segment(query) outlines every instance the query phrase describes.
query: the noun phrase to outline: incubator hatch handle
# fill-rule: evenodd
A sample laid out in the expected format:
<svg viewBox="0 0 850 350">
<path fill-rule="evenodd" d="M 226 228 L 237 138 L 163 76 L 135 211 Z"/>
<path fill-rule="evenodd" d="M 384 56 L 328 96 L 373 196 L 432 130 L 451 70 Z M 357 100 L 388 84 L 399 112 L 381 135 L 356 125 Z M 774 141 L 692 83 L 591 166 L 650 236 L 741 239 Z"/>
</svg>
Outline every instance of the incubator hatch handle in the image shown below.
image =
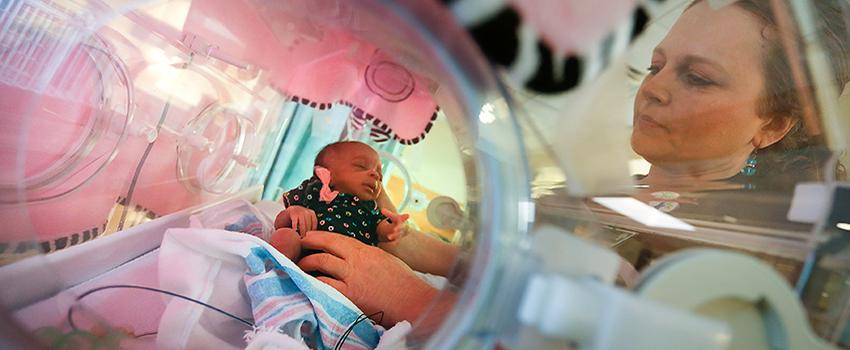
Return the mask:
<svg viewBox="0 0 850 350">
<path fill-rule="evenodd" d="M 581 349 L 726 349 L 731 336 L 725 324 L 653 301 L 645 299 L 613 286 L 621 259 L 616 253 L 590 242 L 584 240 L 554 226 L 544 226 L 534 231 L 530 252 L 537 265 L 538 272 L 531 277 L 521 299 L 518 316 L 521 323 L 535 329 L 548 338 L 576 341 Z M 646 334 L 668 334 L 662 343 Z"/>
<path fill-rule="evenodd" d="M 518 317 L 522 324 L 535 328 L 546 337 L 566 340 L 577 343 L 581 349 L 603 350 L 608 349 L 662 350 L 669 349 L 718 350 L 727 349 L 732 336 L 730 331 L 724 323 L 640 297 L 590 277 L 570 277 L 554 274 L 535 274 L 530 280 L 522 300 Z M 652 335 L 665 334 L 663 340 Z"/>
<path fill-rule="evenodd" d="M 238 115 L 234 118 L 237 122 L 238 128 L 238 136 L 236 140 L 226 144 L 227 148 L 233 145 L 229 159 L 225 168 L 217 174 L 215 183 L 221 183 L 226 181 L 237 165 L 250 165 L 242 158 L 246 158 L 241 155 L 246 139 L 246 128 L 245 126 L 246 120 Z M 223 191 L 217 191 L 213 185 L 201 178 L 200 174 L 206 174 L 210 158 L 206 158 L 199 166 L 199 183 L 202 189 L 210 193 L 221 194 L 232 190 L 233 183 L 230 183 L 227 190 Z"/>
<path fill-rule="evenodd" d="M 617 276 L 621 259 L 616 253 L 597 244 L 580 238 L 554 226 L 546 225 L 534 230 L 531 243 L 531 252 L 541 263 L 539 267 L 543 272 L 567 275 L 587 276 L 609 284 L 613 284 Z"/>
<path fill-rule="evenodd" d="M 787 282 L 773 269 L 760 261 L 744 254 L 710 249 L 695 249 L 666 257 L 646 271 L 636 290 L 642 296 L 685 310 L 703 310 L 713 302 L 728 300 L 736 300 L 748 303 L 759 310 L 761 318 L 756 325 L 747 325 L 754 329 L 762 329 L 769 334 L 765 337 L 769 349 L 797 349 L 826 350 L 835 348 L 814 335 L 805 316 L 803 307 Z"/>
<path fill-rule="evenodd" d="M 195 130 L 196 124 L 206 123 L 208 118 L 215 118 L 216 113 L 234 111 L 215 101 L 203 109 L 197 116 L 187 123 L 186 127 L 179 133 L 181 140 L 178 146 L 178 155 L 176 169 L 177 175 L 183 182 L 187 189 L 191 191 L 203 190 L 208 193 L 221 194 L 232 191 L 237 180 L 227 179 L 237 166 L 242 166 L 248 168 L 256 167 L 256 163 L 248 156 L 243 154 L 247 142 L 249 125 L 253 125 L 250 120 L 245 118 L 237 112 L 233 112 L 231 117 L 236 123 L 236 139 L 228 142 L 214 142 L 196 132 L 203 133 L 210 123 L 205 124 L 199 129 Z M 218 144 L 218 148 L 230 150 L 226 165 L 214 175 L 207 175 L 213 161 L 218 154 L 215 153 L 216 149 L 212 144 Z M 183 147 L 192 148 L 196 151 L 206 155 L 196 168 L 193 174 L 189 169 L 190 164 L 179 155 L 184 154 Z M 217 189 L 218 185 L 225 185 L 223 190 Z M 197 180 L 197 184 L 191 183 L 192 179 Z"/>
</svg>

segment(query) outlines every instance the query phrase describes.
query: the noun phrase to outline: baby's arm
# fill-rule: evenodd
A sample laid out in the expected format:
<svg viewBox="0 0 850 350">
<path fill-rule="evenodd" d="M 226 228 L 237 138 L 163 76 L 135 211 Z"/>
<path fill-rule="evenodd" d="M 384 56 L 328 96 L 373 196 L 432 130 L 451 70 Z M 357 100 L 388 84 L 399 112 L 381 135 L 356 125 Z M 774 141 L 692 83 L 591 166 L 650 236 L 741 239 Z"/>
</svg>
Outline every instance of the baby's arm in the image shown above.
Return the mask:
<svg viewBox="0 0 850 350">
<path fill-rule="evenodd" d="M 384 250 L 394 255 L 403 261 L 411 268 L 417 271 L 443 276 L 447 276 L 454 264 L 460 249 L 456 246 L 442 241 L 436 238 L 411 228 L 406 228 L 407 233 L 400 238 L 390 242 L 381 242 L 378 246 Z"/>
<path fill-rule="evenodd" d="M 309 178 L 303 182 L 298 187 L 286 192 L 282 196 L 282 201 L 286 207 L 284 211 L 280 212 L 275 219 L 274 225 L 275 229 L 286 228 L 291 228 L 297 231 L 301 236 L 305 235 L 307 231 L 315 230 L 317 226 L 317 219 L 314 211 L 310 209 L 310 198 L 309 194 L 311 187 Z"/>
<path fill-rule="evenodd" d="M 406 214 L 398 214 L 386 209 L 382 209 L 381 212 L 387 218 L 379 222 L 376 229 L 380 242 L 390 242 L 398 239 L 407 233 L 407 225 L 405 224 L 410 215 Z"/>
<path fill-rule="evenodd" d="M 446 276 L 450 271 L 459 252 L 458 247 L 435 238 L 404 225 L 398 238 L 387 242 L 380 242 L 378 246 L 384 250 L 394 255 L 403 261 L 411 268 L 418 271 L 442 276 Z M 392 213 L 397 213 L 396 209 L 383 190 L 377 201 L 382 211 L 388 210 Z M 376 230 L 379 237 L 387 237 L 382 234 L 393 225 L 383 220 L 378 226 Z M 390 216 L 384 213 L 385 216 Z"/>
<path fill-rule="evenodd" d="M 291 205 L 277 215 L 274 225 L 276 229 L 285 228 L 291 228 L 297 231 L 302 237 L 309 231 L 316 230 L 318 221 L 314 211 L 304 207 L 296 205 Z"/>
</svg>

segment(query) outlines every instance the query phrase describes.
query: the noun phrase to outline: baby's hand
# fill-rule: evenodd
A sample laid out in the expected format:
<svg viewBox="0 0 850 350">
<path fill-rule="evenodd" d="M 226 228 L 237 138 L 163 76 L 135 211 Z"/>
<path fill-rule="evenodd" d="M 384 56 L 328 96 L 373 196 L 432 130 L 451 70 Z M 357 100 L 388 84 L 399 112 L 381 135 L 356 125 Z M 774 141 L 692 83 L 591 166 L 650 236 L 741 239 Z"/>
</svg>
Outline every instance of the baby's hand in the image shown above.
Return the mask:
<svg viewBox="0 0 850 350">
<path fill-rule="evenodd" d="M 285 209 L 285 212 L 289 215 L 291 222 L 291 228 L 299 233 L 303 238 L 308 231 L 315 231 L 317 228 L 317 217 L 314 211 L 310 209 L 301 206 L 293 205 Z"/>
<path fill-rule="evenodd" d="M 381 209 L 381 213 L 388 218 L 379 228 L 378 232 L 380 240 L 384 242 L 389 242 L 394 241 L 401 237 L 406 231 L 406 227 L 405 222 L 409 219 L 409 214 L 401 214 L 395 213 L 387 209 Z"/>
</svg>

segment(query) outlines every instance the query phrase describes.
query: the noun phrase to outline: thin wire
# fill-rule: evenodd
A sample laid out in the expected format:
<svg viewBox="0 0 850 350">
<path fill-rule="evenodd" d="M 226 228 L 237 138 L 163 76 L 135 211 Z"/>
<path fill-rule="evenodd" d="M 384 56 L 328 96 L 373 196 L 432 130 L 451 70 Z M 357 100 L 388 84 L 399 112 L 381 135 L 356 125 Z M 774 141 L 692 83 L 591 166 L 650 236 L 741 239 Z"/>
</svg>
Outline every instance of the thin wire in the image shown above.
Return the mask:
<svg viewBox="0 0 850 350">
<path fill-rule="evenodd" d="M 377 323 L 381 323 L 383 319 L 384 313 L 383 311 L 378 311 L 368 315 L 364 314 L 360 314 L 356 320 L 350 325 L 342 335 L 335 345 L 334 344 L 333 350 L 337 350 L 341 349 L 344 342 L 353 330 L 356 325 L 364 320 L 369 319 L 376 315 L 380 315 L 379 322 Z"/>
<path fill-rule="evenodd" d="M 151 287 L 131 285 L 108 285 L 89 290 L 77 297 L 75 301 L 78 302 L 83 298 L 93 293 L 104 290 L 121 288 L 130 289 L 138 289 L 156 292 L 176 297 L 204 306 L 243 323 L 248 326 L 254 327 L 255 325 L 248 321 L 212 305 L 172 292 Z M 79 330 L 73 321 L 72 314 L 76 304 L 68 309 L 67 319 L 72 329 Z M 151 335 L 149 332 L 136 337 Z"/>
<path fill-rule="evenodd" d="M 145 150 L 135 170 L 127 192 L 126 200 L 126 204 L 122 209 L 122 211 L 116 232 L 123 230 L 128 212 L 141 171 L 153 147 L 155 142 L 151 142 L 146 145 Z M 164 106 L 160 117 L 155 129 L 158 134 L 163 124 L 170 109 L 171 103 L 169 97 Z"/>
<path fill-rule="evenodd" d="M 224 315 L 241 322 L 248 326 L 255 327 L 253 323 L 232 314 L 212 305 L 172 292 L 151 287 L 132 285 L 108 285 L 89 290 L 79 296 L 74 300 L 78 302 L 85 297 L 96 292 L 109 289 L 118 289 L 122 288 L 129 289 L 136 289 L 156 292 L 180 298 L 206 307 L 216 311 Z M 341 349 L 345 341 L 357 324 L 374 316 L 380 315 L 378 323 L 383 321 L 384 311 L 379 311 L 368 315 L 364 314 L 360 314 L 356 320 L 350 325 L 342 335 L 333 348 L 335 350 Z M 69 324 L 74 331 L 79 330 L 73 320 L 73 316 L 74 305 L 68 309 L 67 318 Z M 137 338 L 154 335 L 158 332 L 149 332 L 134 336 Z"/>
<path fill-rule="evenodd" d="M 369 317 L 364 314 L 360 314 L 356 320 L 345 330 L 334 346 L 333 350 L 337 350 L 342 348 L 342 345 L 347 338 L 354 327 L 355 325 Z"/>
</svg>

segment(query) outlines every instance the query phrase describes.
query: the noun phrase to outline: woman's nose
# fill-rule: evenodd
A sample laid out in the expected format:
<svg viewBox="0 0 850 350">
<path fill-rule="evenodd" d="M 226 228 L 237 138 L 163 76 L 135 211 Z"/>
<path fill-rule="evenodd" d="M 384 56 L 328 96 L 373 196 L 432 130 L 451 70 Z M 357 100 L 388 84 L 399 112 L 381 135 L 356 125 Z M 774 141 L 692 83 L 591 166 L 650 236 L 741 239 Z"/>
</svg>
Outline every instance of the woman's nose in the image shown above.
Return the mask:
<svg viewBox="0 0 850 350">
<path fill-rule="evenodd" d="M 642 97 L 650 102 L 662 105 L 670 103 L 672 97 L 668 88 L 669 84 L 666 80 L 667 78 L 663 71 L 655 75 L 647 76 L 641 85 L 639 93 Z"/>
</svg>

